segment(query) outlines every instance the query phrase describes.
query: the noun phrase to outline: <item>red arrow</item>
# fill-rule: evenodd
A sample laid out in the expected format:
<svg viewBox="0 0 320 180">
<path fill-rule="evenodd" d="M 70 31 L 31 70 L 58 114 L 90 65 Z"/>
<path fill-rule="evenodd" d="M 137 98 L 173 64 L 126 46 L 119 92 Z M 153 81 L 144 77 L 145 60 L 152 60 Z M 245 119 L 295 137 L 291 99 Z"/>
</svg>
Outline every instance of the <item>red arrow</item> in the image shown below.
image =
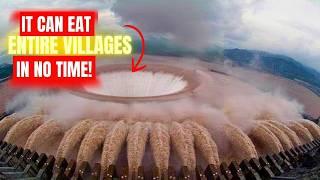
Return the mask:
<svg viewBox="0 0 320 180">
<path fill-rule="evenodd" d="M 141 31 L 136 27 L 132 25 L 124 25 L 124 27 L 126 27 L 130 28 L 134 30 L 139 34 L 141 41 L 142 45 L 141 49 L 141 53 L 137 62 L 136 64 L 133 56 L 132 58 L 132 62 L 131 69 L 132 67 L 132 72 L 136 72 L 144 69 L 147 65 L 144 65 L 139 67 L 139 65 L 142 61 L 144 55 L 145 45 L 144 37 Z"/>
</svg>

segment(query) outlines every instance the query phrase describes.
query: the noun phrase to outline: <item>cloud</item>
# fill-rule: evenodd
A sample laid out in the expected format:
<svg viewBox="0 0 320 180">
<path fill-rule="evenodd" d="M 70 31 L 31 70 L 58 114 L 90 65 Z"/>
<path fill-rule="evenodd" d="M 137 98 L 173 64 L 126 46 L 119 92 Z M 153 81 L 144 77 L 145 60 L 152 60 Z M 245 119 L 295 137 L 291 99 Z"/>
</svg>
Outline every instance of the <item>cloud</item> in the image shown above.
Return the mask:
<svg viewBox="0 0 320 180">
<path fill-rule="evenodd" d="M 276 53 L 284 54 L 295 58 L 303 63 L 320 70 L 320 24 L 316 22 L 320 19 L 320 3 L 316 1 L 304 0 L 256 0 L 241 6 L 241 14 L 238 14 L 241 18 L 238 24 L 235 25 L 232 31 L 224 31 L 225 37 L 225 45 L 231 47 L 236 47 L 263 50 Z"/>
<path fill-rule="evenodd" d="M 222 1 L 218 0 L 164 0 L 160 1 L 144 0 L 118 0 L 114 5 L 112 9 L 125 22 L 131 22 L 141 27 L 144 32 L 161 36 L 169 37 L 174 41 L 187 46 L 196 48 L 209 46 L 213 44 L 227 48 L 242 48 L 262 50 L 287 55 L 295 58 L 305 64 L 320 70 L 320 25 L 318 22 L 320 18 L 320 5 L 319 1 L 313 0 L 240 0 L 226 0 Z"/>
<path fill-rule="evenodd" d="M 121 17 L 123 22 L 136 24 L 138 26 L 146 33 L 156 34 L 168 37 L 181 44 L 193 46 L 194 48 L 207 46 L 213 43 L 214 36 L 220 36 L 219 31 L 219 22 L 213 22 L 212 19 L 219 19 L 218 11 L 220 4 L 218 1 L 210 0 L 202 0 L 198 1 L 194 0 L 174 0 L 176 1 L 168 0 L 155 1 L 149 0 L 137 0 L 133 2 L 132 0 L 118 0 L 114 5 L 112 9 L 116 14 Z"/>
</svg>

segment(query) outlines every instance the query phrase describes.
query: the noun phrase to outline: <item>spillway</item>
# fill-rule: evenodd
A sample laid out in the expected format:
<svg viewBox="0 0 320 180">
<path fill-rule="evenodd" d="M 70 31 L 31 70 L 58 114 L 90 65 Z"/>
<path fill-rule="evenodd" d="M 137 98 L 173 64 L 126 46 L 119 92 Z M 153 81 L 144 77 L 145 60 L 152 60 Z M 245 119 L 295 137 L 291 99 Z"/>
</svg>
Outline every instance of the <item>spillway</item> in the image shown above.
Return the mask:
<svg viewBox="0 0 320 180">
<path fill-rule="evenodd" d="M 282 158 L 287 164 L 279 162 L 281 166 L 295 165 L 294 157 L 289 157 L 292 153 L 301 154 L 319 146 L 320 130 L 319 126 L 308 120 L 304 120 L 299 113 L 287 114 L 287 110 L 275 109 L 262 104 L 266 102 L 259 99 L 270 98 L 278 101 L 276 96 L 265 94 L 247 84 L 237 81 L 223 74 L 212 75 L 205 72 L 183 67 L 153 64 L 149 65 L 148 70 L 136 73 L 128 72 L 126 64 L 102 66 L 98 69 L 100 86 L 88 86 L 78 90 L 58 91 L 43 95 L 28 106 L 37 106 L 27 113 L 23 111 L 9 115 L 0 121 L 0 130 L 4 153 L 6 147 L 16 145 L 24 149 L 46 154 L 56 158 L 52 176 L 68 176 L 73 168 L 72 176 L 92 176 L 110 179 L 117 177 L 121 179 L 160 178 L 169 179 L 176 176 L 175 170 L 182 168 L 179 176 L 188 179 L 197 179 L 222 176 L 228 176 L 228 171 L 234 176 L 241 176 L 240 172 L 234 171 L 240 163 L 244 168 L 250 166 L 249 170 L 259 171 L 253 168 L 255 161 L 263 162 L 262 157 L 285 154 Z M 239 96 L 246 98 L 252 103 L 248 108 L 255 106 L 257 112 L 238 106 L 242 100 Z M 280 99 L 279 102 L 295 110 L 291 102 Z M 71 114 L 75 116 L 65 121 L 60 119 Z M 271 169 L 259 170 L 268 172 L 275 169 Z M 229 170 L 225 170 L 225 164 L 229 165 Z M 231 84 L 239 89 L 230 88 Z M 72 99 L 77 103 L 69 104 Z M 296 115 L 298 119 L 289 119 Z M 85 174 L 87 171 L 95 174 Z"/>
</svg>

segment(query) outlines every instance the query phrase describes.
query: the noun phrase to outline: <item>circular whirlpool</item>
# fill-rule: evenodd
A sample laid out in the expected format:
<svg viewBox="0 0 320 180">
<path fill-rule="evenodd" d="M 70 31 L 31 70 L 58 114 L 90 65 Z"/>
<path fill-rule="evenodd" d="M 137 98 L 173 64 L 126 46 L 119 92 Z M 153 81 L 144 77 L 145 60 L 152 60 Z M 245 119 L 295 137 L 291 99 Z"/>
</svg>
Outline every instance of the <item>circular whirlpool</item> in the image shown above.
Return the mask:
<svg viewBox="0 0 320 180">
<path fill-rule="evenodd" d="M 161 101 L 178 99 L 180 98 L 191 95 L 193 91 L 199 86 L 199 75 L 194 71 L 176 67 L 157 64 L 148 64 L 147 70 L 133 73 L 130 70 L 128 64 L 118 64 L 116 65 L 111 65 L 103 66 L 98 68 L 98 78 L 99 84 L 94 86 L 88 86 L 76 91 L 72 91 L 72 93 L 86 98 L 104 101 L 125 102 L 150 101 L 163 100 Z"/>
</svg>

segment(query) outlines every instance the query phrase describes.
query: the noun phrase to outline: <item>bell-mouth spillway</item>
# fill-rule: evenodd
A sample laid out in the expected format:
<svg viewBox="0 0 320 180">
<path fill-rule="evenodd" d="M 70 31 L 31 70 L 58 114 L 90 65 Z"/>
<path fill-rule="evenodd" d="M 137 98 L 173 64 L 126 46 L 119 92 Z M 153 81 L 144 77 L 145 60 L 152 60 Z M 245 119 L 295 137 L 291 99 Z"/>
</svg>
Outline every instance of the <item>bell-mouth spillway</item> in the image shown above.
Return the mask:
<svg viewBox="0 0 320 180">
<path fill-rule="evenodd" d="M 43 162 L 36 171 L 38 177 L 61 177 L 83 179 L 168 179 L 219 179 L 213 177 L 226 177 L 226 179 L 252 179 L 253 174 L 260 179 L 270 179 L 275 176 L 280 176 L 302 166 L 310 161 L 310 156 L 317 158 L 316 152 L 320 152 L 320 129 L 317 121 L 311 122 L 302 117 L 294 103 L 279 96 L 267 94 L 227 74 L 211 71 L 208 66 L 197 66 L 193 63 L 185 66 L 179 60 L 165 65 L 149 64 L 145 70 L 132 73 L 129 64 L 118 64 L 98 66 L 97 75 L 102 78 L 101 89 L 87 86 L 79 90 L 70 91 L 76 96 L 64 91 L 41 92 L 31 96 L 26 104 L 23 98 L 24 107 L 4 116 L 0 123 L 0 152 L 5 155 L 0 161 L 6 167 L 1 169 L 11 169 L 11 158 L 14 162 L 22 156 L 30 164 Z M 25 168 L 13 169 L 6 175 L 19 177 Z M 24 177 L 34 177 L 33 171 Z M 34 152 L 38 158 L 28 156 Z M 139 90 L 132 92 L 138 86 L 143 86 Z"/>
<path fill-rule="evenodd" d="M 166 101 L 179 99 L 187 96 L 191 96 L 200 83 L 199 76 L 195 70 L 185 69 L 179 67 L 160 64 L 148 64 L 147 69 L 139 72 L 131 72 L 130 64 L 115 64 L 111 65 L 105 65 L 97 68 L 97 77 L 99 82 L 99 86 L 86 86 L 76 90 L 72 90 L 71 93 L 75 95 L 94 100 L 126 103 L 133 102 L 156 101 Z"/>
</svg>

